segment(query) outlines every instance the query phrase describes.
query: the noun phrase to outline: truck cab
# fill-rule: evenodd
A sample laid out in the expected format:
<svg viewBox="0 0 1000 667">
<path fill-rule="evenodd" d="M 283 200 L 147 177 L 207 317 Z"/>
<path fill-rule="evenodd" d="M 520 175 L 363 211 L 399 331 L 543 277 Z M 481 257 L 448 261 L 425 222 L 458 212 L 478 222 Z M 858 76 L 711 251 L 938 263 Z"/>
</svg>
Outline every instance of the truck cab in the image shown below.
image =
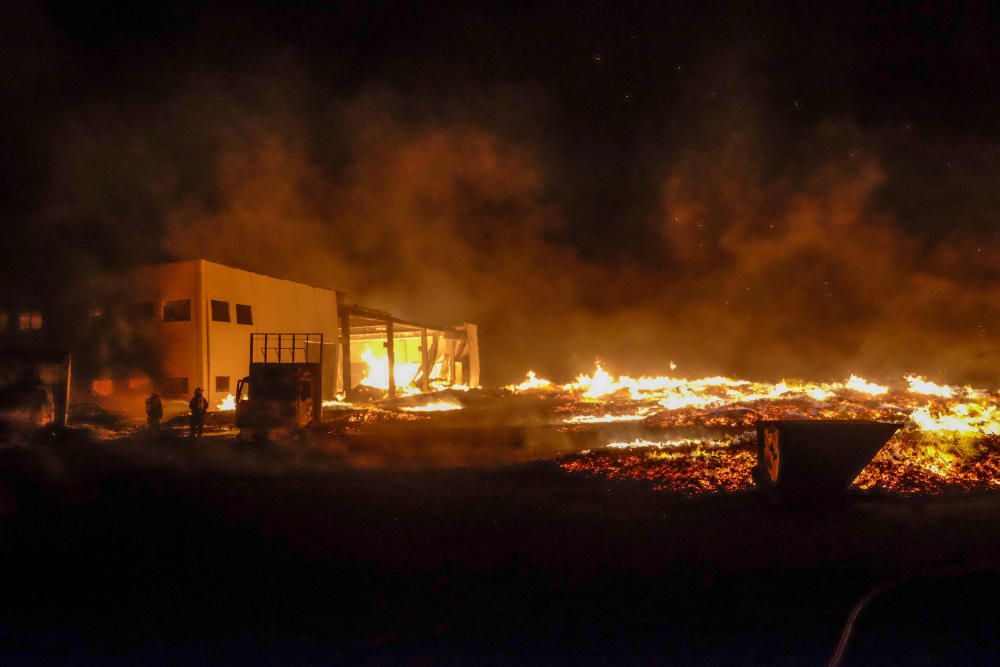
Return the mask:
<svg viewBox="0 0 1000 667">
<path fill-rule="evenodd" d="M 291 429 L 300 428 L 319 421 L 322 407 L 322 334 L 251 334 L 252 353 L 249 374 L 237 383 L 235 420 L 238 428 L 257 432 L 285 428 Z"/>
</svg>

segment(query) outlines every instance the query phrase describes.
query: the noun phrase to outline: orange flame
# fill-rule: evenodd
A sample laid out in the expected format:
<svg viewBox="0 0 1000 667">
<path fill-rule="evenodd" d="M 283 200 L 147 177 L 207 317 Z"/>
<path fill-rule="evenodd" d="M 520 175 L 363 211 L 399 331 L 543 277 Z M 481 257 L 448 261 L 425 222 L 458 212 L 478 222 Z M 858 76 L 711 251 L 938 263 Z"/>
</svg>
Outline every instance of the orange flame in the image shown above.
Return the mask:
<svg viewBox="0 0 1000 667">
<path fill-rule="evenodd" d="M 581 374 L 572 382 L 561 386 L 530 373 L 524 382 L 506 387 L 510 392 L 540 392 L 563 397 L 566 402 L 558 410 L 567 428 L 594 428 L 603 423 L 642 421 L 645 428 L 699 427 L 741 430 L 752 441 L 752 426 L 757 420 L 788 418 L 901 420 L 907 424 L 854 482 L 861 489 L 880 488 L 899 492 L 936 491 L 946 488 L 1000 488 L 1000 393 L 983 389 L 942 385 L 908 373 L 900 383 L 882 385 L 853 374 L 841 382 L 809 382 L 792 380 L 770 383 L 723 377 L 691 379 L 667 376 L 640 377 L 614 376 L 598 363 L 592 375 Z M 608 442 L 605 448 L 569 457 L 563 468 L 655 480 L 658 488 L 686 489 L 684 493 L 717 489 L 734 490 L 752 485 L 749 474 L 756 451 L 745 440 L 670 441 L 670 454 L 663 452 L 663 441 Z"/>
<path fill-rule="evenodd" d="M 232 394 L 228 394 L 225 398 L 220 400 L 216 407 L 216 410 L 221 412 L 224 411 L 235 411 L 236 406 L 235 403 L 235 396 Z"/>
</svg>

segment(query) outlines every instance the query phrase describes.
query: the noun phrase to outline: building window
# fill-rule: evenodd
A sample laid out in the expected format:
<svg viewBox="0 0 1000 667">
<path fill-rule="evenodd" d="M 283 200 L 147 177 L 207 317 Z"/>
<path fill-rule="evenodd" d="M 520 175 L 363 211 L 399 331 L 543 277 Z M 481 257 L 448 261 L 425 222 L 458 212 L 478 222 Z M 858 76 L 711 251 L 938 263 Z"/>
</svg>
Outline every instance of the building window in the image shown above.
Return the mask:
<svg viewBox="0 0 1000 667">
<path fill-rule="evenodd" d="M 109 378 L 103 378 L 99 379 L 92 380 L 92 391 L 94 395 L 105 397 L 110 396 L 113 392 L 113 386 L 114 388 L 113 380 Z"/>
<path fill-rule="evenodd" d="M 226 322 L 231 322 L 229 303 L 228 301 L 213 300 L 211 302 L 211 316 L 213 321 Z"/>
<path fill-rule="evenodd" d="M 18 319 L 18 329 L 22 331 L 33 330 L 38 330 L 42 328 L 43 321 L 41 313 L 37 311 L 21 312 Z"/>
<path fill-rule="evenodd" d="M 7 331 L 9 324 L 9 317 L 8 313 L 4 312 L 0 312 L 0 332 Z"/>
<path fill-rule="evenodd" d="M 186 396 L 188 393 L 188 377 L 183 377 L 181 378 L 167 378 L 164 384 L 164 394 L 168 396 Z"/>
<path fill-rule="evenodd" d="M 238 324 L 253 325 L 252 309 L 250 305 L 236 304 L 236 320 Z"/>
<path fill-rule="evenodd" d="M 191 303 L 190 299 L 185 299 L 164 302 L 163 315 L 164 321 L 191 321 Z"/>
<path fill-rule="evenodd" d="M 226 376 L 215 376 L 215 391 L 219 393 L 224 392 L 228 394 L 230 391 L 230 377 Z"/>
</svg>

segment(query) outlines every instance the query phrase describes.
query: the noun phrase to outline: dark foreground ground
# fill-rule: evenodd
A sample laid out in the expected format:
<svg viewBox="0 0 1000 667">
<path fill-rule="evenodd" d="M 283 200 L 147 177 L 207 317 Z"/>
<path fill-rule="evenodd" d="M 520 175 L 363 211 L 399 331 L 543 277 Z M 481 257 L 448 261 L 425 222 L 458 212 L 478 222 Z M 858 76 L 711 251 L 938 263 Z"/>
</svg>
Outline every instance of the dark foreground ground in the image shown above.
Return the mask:
<svg viewBox="0 0 1000 667">
<path fill-rule="evenodd" d="M 916 498 L 859 497 L 839 508 L 778 508 L 750 494 L 706 495 L 687 500 L 651 491 L 646 484 L 567 474 L 551 461 L 493 463 L 488 466 L 437 467 L 406 450 L 422 443 L 382 441 L 374 464 L 363 467 L 365 439 L 317 443 L 253 444 L 213 437 L 195 446 L 177 439 L 94 441 L 78 433 L 0 450 L 0 659 L 1 664 L 608 664 L 826 664 L 854 602 L 882 581 L 900 581 L 863 610 L 845 664 L 997 664 L 1000 591 L 1000 495 Z M 421 460 L 421 465 L 390 465 L 385 449 L 400 448 L 402 461 Z M 474 448 L 488 447 L 489 433 L 466 437 Z M 518 449 L 517 437 L 502 435 L 502 447 Z"/>
</svg>

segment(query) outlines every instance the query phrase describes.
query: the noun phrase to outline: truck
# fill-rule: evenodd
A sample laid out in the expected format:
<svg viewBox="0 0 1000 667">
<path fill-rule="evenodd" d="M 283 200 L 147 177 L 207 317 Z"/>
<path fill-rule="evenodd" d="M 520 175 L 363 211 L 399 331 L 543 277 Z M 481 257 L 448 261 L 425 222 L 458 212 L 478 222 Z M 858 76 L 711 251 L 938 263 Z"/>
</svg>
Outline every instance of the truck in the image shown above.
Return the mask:
<svg viewBox="0 0 1000 667">
<path fill-rule="evenodd" d="M 250 338 L 250 355 L 249 374 L 237 382 L 235 422 L 242 434 L 265 435 L 276 429 L 295 430 L 320 421 L 322 408 L 322 381 L 323 333 L 251 333 Z"/>
</svg>

